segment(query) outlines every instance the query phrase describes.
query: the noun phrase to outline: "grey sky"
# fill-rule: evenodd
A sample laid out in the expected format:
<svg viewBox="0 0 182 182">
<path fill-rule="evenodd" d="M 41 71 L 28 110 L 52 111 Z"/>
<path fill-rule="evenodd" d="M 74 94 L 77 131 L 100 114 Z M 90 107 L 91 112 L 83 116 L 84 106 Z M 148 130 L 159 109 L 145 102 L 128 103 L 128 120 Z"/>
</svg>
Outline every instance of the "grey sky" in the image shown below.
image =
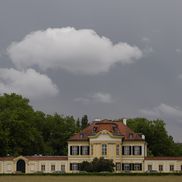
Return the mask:
<svg viewBox="0 0 182 182">
<path fill-rule="evenodd" d="M 96 118 L 107 118 L 136 117 L 159 118 L 164 119 L 167 124 L 168 131 L 178 142 L 182 142 L 182 69 L 182 23 L 181 19 L 182 15 L 182 0 L 176 0 L 92 0 L 0 0 L 0 92 L 8 91 L 7 92 L 15 91 L 30 97 L 31 103 L 36 109 L 49 113 L 57 112 L 61 114 L 73 115 L 80 118 L 83 114 L 88 114 L 90 120 Z M 61 36 L 64 27 L 74 27 L 68 37 L 72 37 L 64 45 Z M 49 44 L 49 35 L 47 32 L 48 27 L 53 31 L 52 37 L 57 27 L 60 40 L 58 43 L 53 41 Z M 39 41 L 35 35 L 30 33 L 39 31 L 42 37 L 43 43 Z M 71 46 L 79 42 L 76 42 L 80 34 L 80 51 Z M 82 29 L 90 29 L 96 32 L 96 36 L 89 31 L 83 36 Z M 38 48 L 32 49 L 38 42 L 41 45 L 40 52 Z M 57 48 L 61 46 L 65 50 L 63 55 Z M 9 53 L 10 46 L 13 46 L 12 42 L 16 42 L 15 46 Z M 134 45 L 143 54 L 141 55 L 134 49 Z M 25 42 L 27 34 L 30 37 L 29 42 Z M 110 43 L 101 37 L 103 36 L 110 40 Z M 17 47 L 18 43 L 22 43 L 22 48 Z M 127 43 L 127 47 L 122 48 L 123 43 Z M 21 62 L 21 67 L 17 67 L 19 62 Z M 87 45 L 87 40 L 91 41 Z M 73 55 L 70 59 L 70 54 Z"/>
</svg>

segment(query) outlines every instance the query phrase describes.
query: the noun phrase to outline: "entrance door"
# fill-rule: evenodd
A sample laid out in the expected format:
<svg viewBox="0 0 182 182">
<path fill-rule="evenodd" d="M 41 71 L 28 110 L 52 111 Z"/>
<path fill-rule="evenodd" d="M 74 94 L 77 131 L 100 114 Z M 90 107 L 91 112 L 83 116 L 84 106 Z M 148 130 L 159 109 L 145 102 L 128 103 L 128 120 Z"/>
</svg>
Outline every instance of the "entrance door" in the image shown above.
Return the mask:
<svg viewBox="0 0 182 182">
<path fill-rule="evenodd" d="M 25 161 L 21 159 L 17 161 L 16 171 L 18 172 L 25 173 Z"/>
</svg>

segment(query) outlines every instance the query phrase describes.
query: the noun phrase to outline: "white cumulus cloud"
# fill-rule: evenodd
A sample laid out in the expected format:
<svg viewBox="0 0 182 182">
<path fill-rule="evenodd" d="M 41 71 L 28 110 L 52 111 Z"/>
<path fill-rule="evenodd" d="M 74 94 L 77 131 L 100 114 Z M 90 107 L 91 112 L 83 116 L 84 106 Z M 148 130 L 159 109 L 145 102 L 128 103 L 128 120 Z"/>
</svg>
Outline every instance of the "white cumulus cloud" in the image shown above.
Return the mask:
<svg viewBox="0 0 182 182">
<path fill-rule="evenodd" d="M 57 94 L 58 94 L 58 90 L 55 84 L 52 83 L 51 79 L 47 76 L 43 74 L 41 74 L 32 69 L 29 69 L 25 71 L 19 71 L 15 69 L 11 68 L 11 69 L 2 68 L 4 69 L 0 69 L 0 93 L 10 93 L 15 92 L 13 93 L 21 94 L 29 98 L 40 98 L 49 96 L 53 96 Z"/>
<path fill-rule="evenodd" d="M 83 29 L 77 30 L 71 27 L 66 27 L 64 28 L 49 28 L 46 30 L 33 32 L 25 36 L 23 40 L 19 42 L 14 42 L 8 47 L 7 52 L 12 61 L 18 69 L 28 68 L 36 65 L 40 67 L 40 69 L 46 70 L 49 69 L 63 69 L 73 73 L 90 74 L 97 74 L 101 72 L 107 72 L 113 65 L 117 63 L 126 64 L 133 63 L 135 59 L 140 59 L 143 55 L 142 51 L 138 47 L 130 45 L 126 43 L 120 42 L 114 45 L 111 40 L 105 37 L 98 35 L 94 30 L 90 29 Z"/>
<path fill-rule="evenodd" d="M 163 117 L 161 116 L 173 117 L 182 118 L 182 109 L 176 106 L 171 106 L 163 103 L 159 105 L 160 106 L 155 107 L 150 110 L 145 109 L 141 109 L 140 112 L 141 113 L 147 116 L 154 117 Z"/>
</svg>

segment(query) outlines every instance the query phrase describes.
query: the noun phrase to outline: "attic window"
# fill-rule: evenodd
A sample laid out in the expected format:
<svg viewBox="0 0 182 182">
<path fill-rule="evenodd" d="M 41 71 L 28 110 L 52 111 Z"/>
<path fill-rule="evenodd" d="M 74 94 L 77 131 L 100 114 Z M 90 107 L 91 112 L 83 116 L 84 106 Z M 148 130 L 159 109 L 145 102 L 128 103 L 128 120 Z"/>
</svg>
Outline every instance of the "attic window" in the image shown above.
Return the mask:
<svg viewBox="0 0 182 182">
<path fill-rule="evenodd" d="M 114 125 L 113 124 L 112 128 L 115 133 L 117 131 L 117 127 Z"/>
<path fill-rule="evenodd" d="M 84 137 L 84 133 L 80 133 L 80 138 L 82 139 Z"/>
<path fill-rule="evenodd" d="M 133 137 L 133 133 L 129 133 L 129 139 L 132 139 Z"/>
<path fill-rule="evenodd" d="M 97 127 L 93 127 L 93 132 L 96 132 L 97 131 Z"/>
</svg>

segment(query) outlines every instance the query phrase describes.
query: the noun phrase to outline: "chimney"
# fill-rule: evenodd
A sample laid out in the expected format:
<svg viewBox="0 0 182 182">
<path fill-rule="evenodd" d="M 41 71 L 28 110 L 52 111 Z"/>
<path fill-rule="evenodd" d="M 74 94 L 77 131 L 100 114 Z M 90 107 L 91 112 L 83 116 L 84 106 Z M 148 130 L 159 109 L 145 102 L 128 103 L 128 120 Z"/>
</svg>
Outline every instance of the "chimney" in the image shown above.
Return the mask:
<svg viewBox="0 0 182 182">
<path fill-rule="evenodd" d="M 97 118 L 93 121 L 99 122 L 100 121 L 102 120 L 98 118 Z"/>
<path fill-rule="evenodd" d="M 127 125 L 127 119 L 125 117 L 123 120 L 123 124 L 126 125 Z"/>
<path fill-rule="evenodd" d="M 145 139 L 145 135 L 142 134 L 142 139 L 146 140 Z"/>
</svg>

